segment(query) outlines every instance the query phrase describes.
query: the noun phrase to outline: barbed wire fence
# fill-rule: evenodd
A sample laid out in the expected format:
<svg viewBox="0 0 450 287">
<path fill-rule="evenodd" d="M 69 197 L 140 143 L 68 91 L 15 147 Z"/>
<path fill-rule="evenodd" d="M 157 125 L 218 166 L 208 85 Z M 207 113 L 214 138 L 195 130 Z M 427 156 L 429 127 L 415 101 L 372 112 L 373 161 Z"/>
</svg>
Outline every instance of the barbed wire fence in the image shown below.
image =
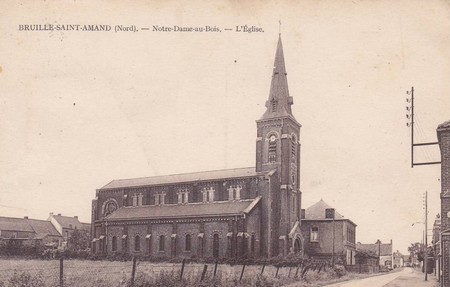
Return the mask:
<svg viewBox="0 0 450 287">
<path fill-rule="evenodd" d="M 249 265 L 245 264 L 235 265 L 221 264 L 217 261 L 209 264 L 191 263 L 184 259 L 181 263 L 155 263 L 147 261 L 140 261 L 135 257 L 130 261 L 94 261 L 66 260 L 62 257 L 58 260 L 48 260 L 36 261 L 38 266 L 28 267 L 18 266 L 0 267 L 0 287 L 19 286 L 29 286 L 22 283 L 26 282 L 35 284 L 30 286 L 70 287 L 89 286 L 137 286 L 135 281 L 155 280 L 165 275 L 174 280 L 199 283 L 203 281 L 223 278 L 227 280 L 242 281 L 254 280 L 258 276 L 263 276 L 271 278 L 289 278 L 301 280 L 307 272 L 313 272 L 320 273 L 330 267 L 329 263 L 323 262 L 308 264 L 301 262 L 287 266 L 276 266 L 267 264 L 259 265 Z"/>
</svg>

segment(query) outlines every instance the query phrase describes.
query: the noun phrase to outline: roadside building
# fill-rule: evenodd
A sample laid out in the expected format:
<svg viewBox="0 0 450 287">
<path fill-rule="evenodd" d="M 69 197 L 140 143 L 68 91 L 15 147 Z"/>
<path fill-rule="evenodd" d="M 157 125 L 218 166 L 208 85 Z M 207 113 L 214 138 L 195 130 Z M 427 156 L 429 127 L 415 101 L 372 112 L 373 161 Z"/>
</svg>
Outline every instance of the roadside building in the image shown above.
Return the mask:
<svg viewBox="0 0 450 287">
<path fill-rule="evenodd" d="M 23 218 L 0 217 L 0 239 L 2 246 L 11 242 L 14 241 L 17 246 L 42 247 L 59 247 L 63 241 L 63 239 L 51 222 L 43 220 L 30 219 L 26 216 Z"/>
<path fill-rule="evenodd" d="M 359 250 L 363 250 L 371 252 L 379 256 L 379 264 L 380 266 L 384 266 L 388 268 L 392 268 L 393 256 L 392 240 L 388 243 L 382 243 L 379 239 L 376 243 L 370 244 L 362 244 L 358 242 L 356 245 L 356 249 Z"/>
<path fill-rule="evenodd" d="M 441 157 L 441 191 L 440 195 L 441 201 L 441 208 L 440 235 L 441 247 L 440 251 L 442 260 L 441 265 L 442 272 L 441 279 L 442 286 L 450 286 L 450 244 L 450 120 L 441 124 L 437 128 L 437 134 Z"/>
<path fill-rule="evenodd" d="M 351 265 L 355 264 L 355 254 L 356 224 L 351 220 L 346 218 L 335 210 L 321 199 L 320 201 L 305 210 L 302 210 L 301 228 L 305 244 L 305 252 L 311 258 L 319 260 L 332 260 L 333 256 L 336 262 L 341 262 L 346 265 Z"/>
<path fill-rule="evenodd" d="M 47 221 L 50 222 L 59 233 L 62 236 L 63 240 L 61 243 L 60 247 L 65 248 L 67 247 L 67 243 L 69 239 L 75 230 L 85 233 L 89 237 L 91 225 L 88 223 L 83 223 L 79 221 L 78 216 L 71 217 L 58 214 L 57 215 L 50 213 Z"/>
<path fill-rule="evenodd" d="M 397 251 L 393 253 L 393 268 L 403 267 L 404 265 L 404 255 L 402 254 L 397 250 Z"/>
</svg>

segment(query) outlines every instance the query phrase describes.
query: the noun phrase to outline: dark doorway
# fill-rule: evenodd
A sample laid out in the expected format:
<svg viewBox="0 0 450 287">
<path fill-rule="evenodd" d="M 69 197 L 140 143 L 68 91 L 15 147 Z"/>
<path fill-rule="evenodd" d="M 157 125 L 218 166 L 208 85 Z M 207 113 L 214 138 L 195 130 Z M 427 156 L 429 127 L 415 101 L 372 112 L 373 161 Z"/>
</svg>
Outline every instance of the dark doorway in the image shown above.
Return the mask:
<svg viewBox="0 0 450 287">
<path fill-rule="evenodd" d="M 299 238 L 296 238 L 294 242 L 294 253 L 298 253 L 301 252 L 301 242 Z"/>
<path fill-rule="evenodd" d="M 219 247 L 220 249 L 219 242 L 219 236 L 218 234 L 214 234 L 213 239 L 213 256 L 214 258 L 218 258 L 219 256 Z"/>
</svg>

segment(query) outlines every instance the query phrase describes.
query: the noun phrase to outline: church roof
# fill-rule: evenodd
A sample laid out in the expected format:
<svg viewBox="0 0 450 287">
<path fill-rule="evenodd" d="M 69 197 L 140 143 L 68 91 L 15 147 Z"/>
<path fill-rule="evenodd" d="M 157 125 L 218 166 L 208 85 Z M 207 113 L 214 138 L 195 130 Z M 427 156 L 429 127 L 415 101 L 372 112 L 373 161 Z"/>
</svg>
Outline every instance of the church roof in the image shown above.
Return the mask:
<svg viewBox="0 0 450 287">
<path fill-rule="evenodd" d="M 325 210 L 333 207 L 329 206 L 322 198 L 321 200 L 307 209 L 305 211 L 305 220 L 320 220 L 329 219 L 325 217 Z M 344 216 L 335 211 L 335 219 L 344 219 Z"/>
<path fill-rule="evenodd" d="M 287 79 L 287 74 L 285 65 L 284 54 L 282 45 L 281 36 L 280 36 L 278 41 L 274 64 L 269 97 L 268 101 L 266 103 L 267 110 L 262 116 L 261 120 L 280 117 L 289 117 L 295 120 L 292 114 L 291 106 L 293 103 L 292 97 L 289 96 L 289 93 Z"/>
<path fill-rule="evenodd" d="M 264 172 L 256 172 L 254 166 L 249 168 L 241 168 L 221 170 L 189 173 L 160 176 L 146 177 L 141 178 L 125 179 L 114 180 L 101 188 L 102 189 L 107 189 L 131 187 L 158 185 L 193 182 L 198 181 L 204 181 L 222 179 L 228 179 L 250 177 L 262 176 L 271 174 L 274 171 Z"/>
<path fill-rule="evenodd" d="M 216 216 L 224 216 L 239 215 L 243 213 L 249 213 L 256 205 L 260 201 L 261 197 L 255 199 L 236 201 L 218 201 L 206 203 L 176 204 L 153 206 L 127 207 L 121 207 L 106 218 L 107 221 L 138 219 L 158 219 L 181 218 L 203 217 Z"/>
</svg>

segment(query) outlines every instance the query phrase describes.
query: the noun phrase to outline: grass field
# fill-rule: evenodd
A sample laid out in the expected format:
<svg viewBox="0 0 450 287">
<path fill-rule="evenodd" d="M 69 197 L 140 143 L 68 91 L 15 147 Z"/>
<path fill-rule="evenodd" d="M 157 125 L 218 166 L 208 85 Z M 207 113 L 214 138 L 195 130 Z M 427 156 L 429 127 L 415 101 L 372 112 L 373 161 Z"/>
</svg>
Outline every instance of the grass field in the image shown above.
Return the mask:
<svg viewBox="0 0 450 287">
<path fill-rule="evenodd" d="M 349 273 L 339 278 L 332 269 L 320 272 L 314 271 L 309 271 L 304 278 L 295 278 L 296 268 L 284 267 L 279 269 L 277 278 L 275 278 L 277 268 L 273 266 L 266 266 L 261 277 L 261 265 L 252 265 L 246 266 L 241 280 L 242 265 L 231 266 L 224 264 L 217 265 L 217 275 L 213 279 L 214 264 L 208 264 L 205 279 L 201 282 L 200 280 L 204 264 L 186 264 L 183 275 L 184 280 L 180 281 L 181 263 L 155 263 L 142 261 L 137 263 L 135 286 L 262 286 L 282 286 L 297 282 L 299 286 L 321 286 L 327 282 L 334 282 L 338 280 L 346 280 L 367 275 L 353 274 Z M 132 270 L 132 262 L 75 260 L 65 260 L 63 266 L 64 286 L 76 287 L 93 286 L 113 286 L 122 287 L 129 286 Z M 0 259 L 0 287 L 22 287 L 59 286 L 60 274 L 60 260 L 35 260 L 13 259 Z"/>
</svg>

